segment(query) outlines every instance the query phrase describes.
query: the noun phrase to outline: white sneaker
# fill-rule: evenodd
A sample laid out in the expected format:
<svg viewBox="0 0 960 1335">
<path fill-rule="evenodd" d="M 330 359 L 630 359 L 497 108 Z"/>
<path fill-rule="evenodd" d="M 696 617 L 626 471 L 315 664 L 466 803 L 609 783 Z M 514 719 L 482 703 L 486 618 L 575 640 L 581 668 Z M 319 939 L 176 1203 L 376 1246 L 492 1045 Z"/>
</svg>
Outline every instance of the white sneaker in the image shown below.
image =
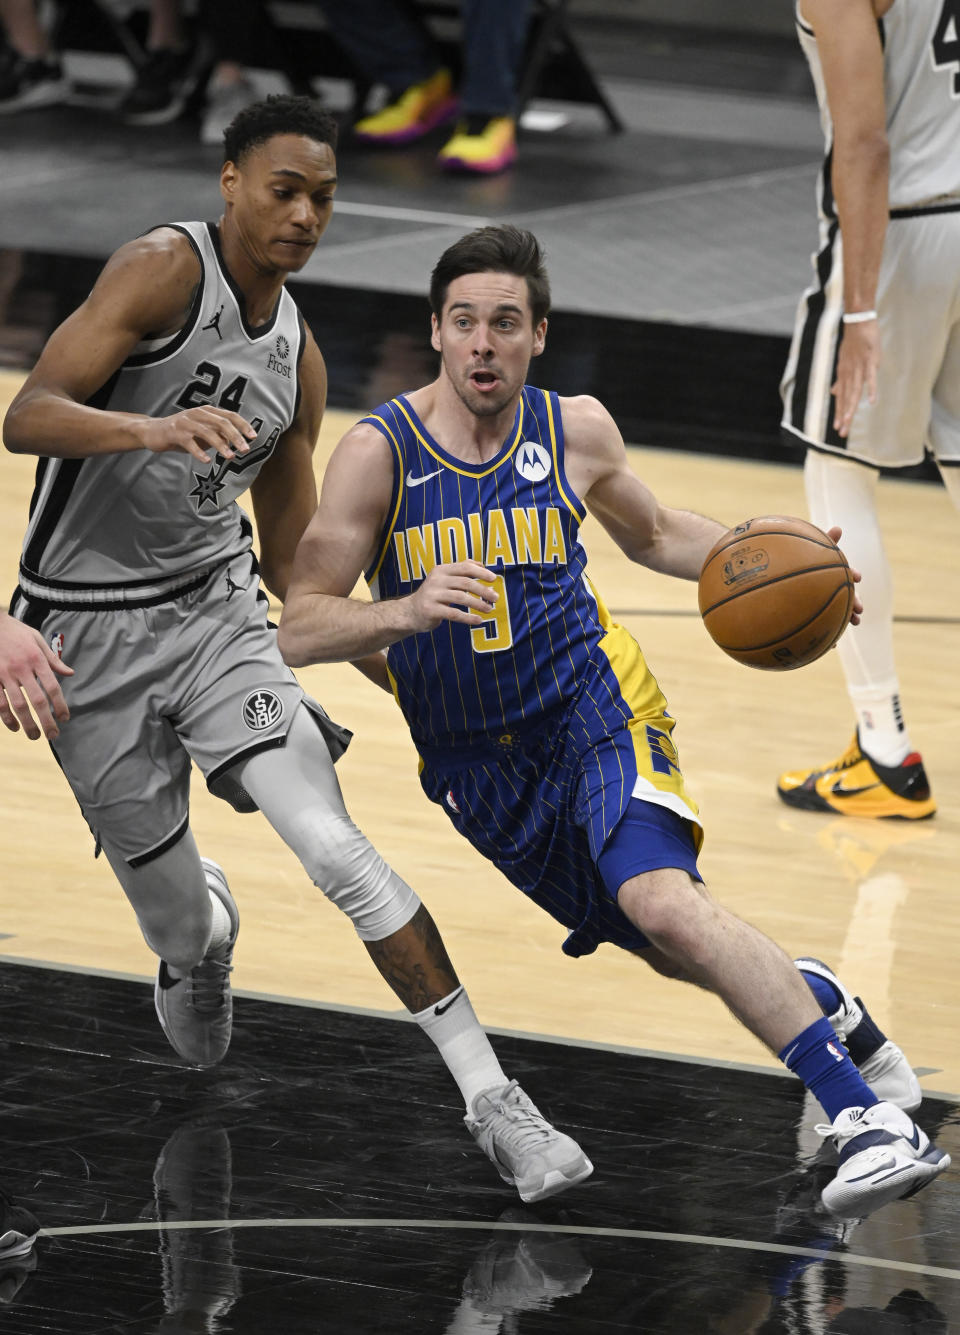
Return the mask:
<svg viewBox="0 0 960 1335">
<path fill-rule="evenodd" d="M 515 1080 L 505 1086 L 486 1090 L 475 1096 L 470 1114 L 464 1118 L 468 1130 L 494 1165 L 504 1181 L 516 1186 L 521 1199 L 527 1203 L 544 1199 L 586 1179 L 593 1172 L 593 1165 L 576 1142 L 546 1121 Z"/>
<path fill-rule="evenodd" d="M 880 1101 L 892 1103 L 906 1112 L 914 1112 L 922 1103 L 922 1091 L 915 1073 L 902 1050 L 887 1038 L 871 1055 L 858 1064 L 859 1071 L 866 1084 Z M 807 957 L 794 960 L 797 968 L 820 978 L 830 984 L 837 996 L 837 1009 L 827 1017 L 837 1035 L 845 1044 L 850 1036 L 864 1020 L 864 1009 L 861 1001 L 851 994 L 833 971 L 821 961 Z"/>
<path fill-rule="evenodd" d="M 202 858 L 208 889 L 224 904 L 231 921 L 231 935 L 224 946 L 208 951 L 201 962 L 181 978 L 171 978 L 165 962 L 160 962 L 155 987 L 155 1007 L 162 1027 L 173 1048 L 186 1062 L 199 1067 L 212 1066 L 221 1060 L 229 1046 L 232 1029 L 232 997 L 230 981 L 233 951 L 239 929 L 239 914 L 221 868 L 209 859 Z"/>
<path fill-rule="evenodd" d="M 937 1148 L 904 1112 L 889 1102 L 881 1102 L 869 1108 L 849 1108 L 840 1113 L 831 1126 L 818 1126 L 818 1133 L 833 1138 L 840 1160 L 837 1173 L 822 1191 L 821 1199 L 825 1208 L 832 1214 L 846 1218 L 863 1218 L 890 1201 L 910 1197 L 925 1186 L 950 1165 L 950 1156 Z"/>
</svg>

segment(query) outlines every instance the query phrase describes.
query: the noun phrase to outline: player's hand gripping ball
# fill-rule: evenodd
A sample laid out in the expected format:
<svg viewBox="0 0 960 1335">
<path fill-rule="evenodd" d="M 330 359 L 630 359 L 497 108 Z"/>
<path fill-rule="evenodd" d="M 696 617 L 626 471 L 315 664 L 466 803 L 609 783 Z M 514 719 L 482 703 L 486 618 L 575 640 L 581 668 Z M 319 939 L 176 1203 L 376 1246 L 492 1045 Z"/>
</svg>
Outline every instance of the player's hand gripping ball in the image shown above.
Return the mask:
<svg viewBox="0 0 960 1335">
<path fill-rule="evenodd" d="M 725 534 L 708 553 L 698 581 L 699 609 L 707 630 L 719 647 L 736 661 L 762 670 L 789 670 L 813 662 L 834 646 L 850 620 L 854 604 L 854 583 L 845 557 L 829 536 L 809 522 L 792 517 L 768 516 L 747 520 Z"/>
</svg>

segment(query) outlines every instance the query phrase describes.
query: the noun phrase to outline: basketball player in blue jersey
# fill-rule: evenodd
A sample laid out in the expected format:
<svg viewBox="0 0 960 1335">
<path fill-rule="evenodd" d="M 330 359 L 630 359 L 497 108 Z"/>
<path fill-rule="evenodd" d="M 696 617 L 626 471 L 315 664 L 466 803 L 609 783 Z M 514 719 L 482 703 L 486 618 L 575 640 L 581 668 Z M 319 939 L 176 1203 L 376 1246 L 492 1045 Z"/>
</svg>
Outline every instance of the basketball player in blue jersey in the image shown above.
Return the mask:
<svg viewBox="0 0 960 1335">
<path fill-rule="evenodd" d="M 482 1097 L 493 1103 L 487 1151 L 525 1200 L 538 1200 L 589 1176 L 592 1165 L 573 1140 L 555 1131 L 500 1067 L 425 908 L 348 818 L 332 764 L 350 737 L 307 697 L 280 657 L 259 581 L 280 599 L 286 595 L 296 544 L 317 504 L 312 456 L 326 399 L 324 360 L 283 283 L 307 262 L 329 221 L 336 182 L 335 121 L 308 99 L 283 97 L 250 106 L 227 129 L 221 183 L 225 209 L 219 222 L 163 225 L 121 248 L 108 262 L 88 299 L 53 335 L 6 416 L 3 436 L 9 449 L 41 459 L 12 611 L 74 668 L 62 687 L 70 716 L 51 743 L 85 817 L 134 908 L 147 943 L 160 958 L 155 991 L 157 1015 L 175 1051 L 188 1063 L 208 1067 L 225 1055 L 231 1032 L 230 970 L 239 917 L 221 867 L 200 856 L 188 825 L 189 771 L 195 760 L 213 792 L 243 811 L 261 810 L 329 899 L 348 914 L 382 976 L 436 1044 L 470 1108 Z M 258 524 L 261 564 L 253 557 L 251 525 L 235 501 L 249 487 Z M 48 678 L 39 678 L 53 704 L 57 698 Z"/>
<path fill-rule="evenodd" d="M 861 1216 L 926 1184 L 950 1162 L 904 1112 L 921 1098 L 914 1074 L 825 965 L 804 960 L 802 974 L 774 943 L 711 899 L 696 868 L 701 834 L 696 806 L 685 788 L 665 701 L 635 640 L 614 622 L 587 576 L 578 527 L 590 510 L 631 559 L 677 578 L 695 579 L 724 526 L 698 515 L 661 506 L 628 465 L 624 444 L 610 415 L 595 398 L 561 398 L 525 383 L 530 361 L 544 349 L 550 290 L 538 243 L 532 234 L 504 224 L 468 234 L 442 254 L 431 280 L 432 344 L 441 357 L 437 380 L 377 408 L 342 438 L 327 467 L 319 508 L 300 543 L 280 627 L 280 650 L 291 664 L 349 659 L 394 692 L 420 754 L 422 786 L 466 838 L 569 931 L 563 950 L 581 956 L 605 940 L 639 953 L 658 972 L 708 988 L 803 1080 L 825 1108 L 840 1155 L 839 1171 L 823 1193 L 825 1206 L 836 1214 Z M 857 1048 L 863 1074 L 837 1040 L 831 1017 Z M 371 603 L 349 597 L 362 570 L 374 595 Z M 488 1104 L 480 1100 L 471 1126 L 481 1144 Z"/>
</svg>

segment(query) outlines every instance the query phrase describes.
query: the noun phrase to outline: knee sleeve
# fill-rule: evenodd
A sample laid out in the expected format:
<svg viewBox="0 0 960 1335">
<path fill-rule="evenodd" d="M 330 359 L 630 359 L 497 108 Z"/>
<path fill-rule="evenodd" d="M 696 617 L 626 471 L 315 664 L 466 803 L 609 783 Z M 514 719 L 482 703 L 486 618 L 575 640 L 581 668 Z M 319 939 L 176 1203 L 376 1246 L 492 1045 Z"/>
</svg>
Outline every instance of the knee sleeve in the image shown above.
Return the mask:
<svg viewBox="0 0 960 1335">
<path fill-rule="evenodd" d="M 298 857 L 310 878 L 328 898 L 350 918 L 360 938 L 369 941 L 381 940 L 403 927 L 415 914 L 421 903 L 413 890 L 392 871 L 347 814 L 330 756 L 320 734 L 302 706 L 297 712 L 284 746 L 260 753 L 237 767 L 238 777 L 275 830 Z"/>
</svg>

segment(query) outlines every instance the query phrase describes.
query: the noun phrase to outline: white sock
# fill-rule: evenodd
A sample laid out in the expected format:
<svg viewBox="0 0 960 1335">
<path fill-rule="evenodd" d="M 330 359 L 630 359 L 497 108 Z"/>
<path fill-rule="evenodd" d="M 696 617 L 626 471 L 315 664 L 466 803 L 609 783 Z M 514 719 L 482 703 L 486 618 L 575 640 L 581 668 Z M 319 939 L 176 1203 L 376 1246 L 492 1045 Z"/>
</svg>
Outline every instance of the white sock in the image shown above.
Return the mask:
<svg viewBox="0 0 960 1335">
<path fill-rule="evenodd" d="M 861 749 L 869 757 L 887 766 L 900 765 L 913 750 L 909 735 L 903 722 L 897 682 L 886 686 L 850 688 L 849 693 L 857 717 Z"/>
<path fill-rule="evenodd" d="M 461 987 L 428 1008 L 412 1016 L 434 1043 L 459 1088 L 469 1113 L 477 1094 L 487 1089 L 506 1085 L 508 1081 L 484 1031 L 480 1026 L 466 991 Z"/>
<path fill-rule="evenodd" d="M 210 897 L 212 913 L 212 922 L 211 933 L 205 953 L 209 953 L 213 949 L 219 949 L 227 945 L 231 935 L 232 925 L 228 911 L 220 898 L 210 891 Z"/>
<path fill-rule="evenodd" d="M 840 544 L 852 566 L 863 574 L 859 589 L 865 608 L 860 624 L 845 631 L 835 651 L 843 669 L 850 699 L 856 714 L 863 752 L 887 766 L 900 764 L 914 748 L 902 718 L 893 644 L 893 580 L 878 521 L 876 503 L 878 475 L 875 469 L 809 450 L 805 459 L 804 478 L 811 519 L 825 530 L 837 523 L 844 529 Z"/>
</svg>

